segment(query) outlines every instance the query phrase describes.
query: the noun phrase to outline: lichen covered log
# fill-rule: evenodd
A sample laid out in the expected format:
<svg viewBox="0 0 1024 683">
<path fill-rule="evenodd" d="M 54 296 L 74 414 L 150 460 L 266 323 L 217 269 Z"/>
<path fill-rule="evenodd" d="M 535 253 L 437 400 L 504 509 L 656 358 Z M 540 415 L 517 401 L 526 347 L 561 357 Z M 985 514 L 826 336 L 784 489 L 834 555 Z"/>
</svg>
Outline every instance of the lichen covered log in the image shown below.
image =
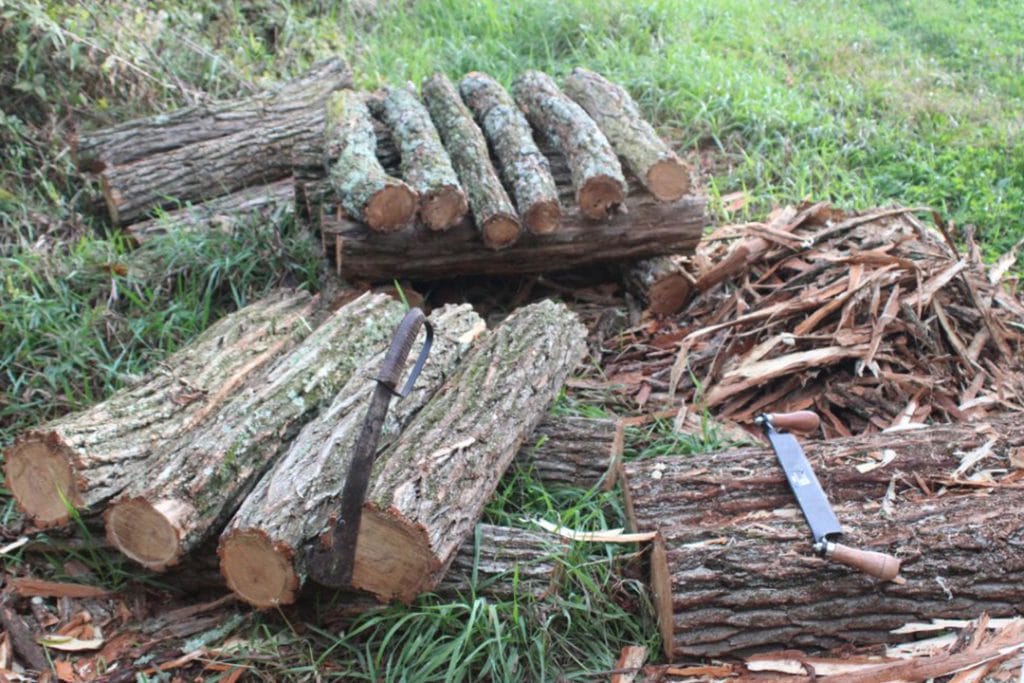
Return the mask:
<svg viewBox="0 0 1024 683">
<path fill-rule="evenodd" d="M 519 219 L 514 208 L 491 163 L 486 140 L 449 79 L 442 74 L 436 74 L 424 80 L 422 87 L 422 96 L 468 197 L 475 223 L 486 247 L 500 249 L 510 246 L 518 239 L 521 231 Z"/>
<path fill-rule="evenodd" d="M 60 524 L 68 520 L 67 504 L 83 510 L 97 507 L 147 475 L 150 458 L 218 413 L 241 387 L 306 335 L 313 320 L 313 300 L 307 293 L 279 292 L 222 318 L 192 342 L 166 359 L 140 384 L 122 390 L 89 409 L 53 421 L 22 434 L 4 454 L 5 481 L 19 505 L 38 527 Z"/>
<path fill-rule="evenodd" d="M 634 100 L 624 88 L 585 68 L 577 67 L 564 81 L 564 91 L 583 108 L 596 123 L 618 154 L 625 159 L 627 167 L 660 201 L 676 201 L 690 190 L 690 170 L 657 134 L 653 127 L 644 118 Z"/>
<path fill-rule="evenodd" d="M 384 348 L 402 315 L 402 304 L 381 294 L 365 294 L 337 310 L 290 353 L 278 360 L 259 382 L 252 382 L 223 407 L 217 417 L 193 432 L 183 435 L 177 444 L 149 465 L 147 475 L 127 488 L 123 496 L 105 511 L 108 540 L 132 559 L 156 571 L 177 563 L 186 552 L 217 534 L 278 453 L 279 448 L 337 394 L 338 389 L 365 366 L 366 362 Z"/>
<path fill-rule="evenodd" d="M 514 198 L 518 211 L 527 229 L 534 234 L 546 234 L 558 228 L 561 212 L 558 194 L 548 161 L 535 142 L 528 122 L 506 90 L 489 75 L 472 71 L 461 80 L 460 93 L 475 116 L 497 158 L 502 179 Z"/>
<path fill-rule="evenodd" d="M 623 279 L 627 289 L 639 297 L 651 312 L 662 315 L 678 313 L 689 299 L 694 287 L 692 279 L 671 256 L 659 256 L 632 263 L 623 269 Z"/>
<path fill-rule="evenodd" d="M 410 224 L 416 213 L 417 193 L 404 182 L 387 174 L 376 157 L 377 140 L 370 113 L 362 96 L 351 91 L 342 91 L 332 95 L 328 100 L 324 132 L 326 148 L 336 147 L 339 151 L 337 160 L 330 166 L 330 182 L 348 214 L 376 231 L 387 232 L 398 230 Z"/>
<path fill-rule="evenodd" d="M 618 158 L 604 134 L 582 108 L 562 92 L 551 77 L 539 71 L 526 71 L 517 78 L 513 86 L 514 97 L 533 127 L 541 131 L 565 156 L 569 164 L 577 204 L 585 215 L 594 219 L 603 219 L 615 212 L 625 199 L 627 187 Z"/>
</svg>

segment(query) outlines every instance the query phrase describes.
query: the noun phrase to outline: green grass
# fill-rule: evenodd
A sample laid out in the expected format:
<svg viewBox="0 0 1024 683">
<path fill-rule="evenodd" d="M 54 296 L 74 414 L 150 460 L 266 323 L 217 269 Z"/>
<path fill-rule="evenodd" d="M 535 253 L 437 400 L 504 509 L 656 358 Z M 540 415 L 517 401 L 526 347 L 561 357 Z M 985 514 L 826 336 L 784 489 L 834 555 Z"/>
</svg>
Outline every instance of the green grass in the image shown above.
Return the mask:
<svg viewBox="0 0 1024 683">
<path fill-rule="evenodd" d="M 67 145 L 73 132 L 187 104 L 205 96 L 238 96 L 292 75 L 331 53 L 349 58 L 360 86 L 419 79 L 438 69 L 456 78 L 470 69 L 490 72 L 507 84 L 523 69 L 540 68 L 562 76 L 578 63 L 602 71 L 628 88 L 659 127 L 700 169 L 716 220 L 759 219 L 770 205 L 813 197 L 858 210 L 894 202 L 932 205 L 961 225 L 976 224 L 987 256 L 999 254 L 1024 235 L 1024 7 L 1018 1 L 868 0 L 864 2 L 697 0 L 519 2 L 267 0 L 61 3 L 39 0 L 0 1 L 0 447 L 26 426 L 92 403 L 138 377 L 221 315 L 283 281 L 315 289 L 324 282 L 315 247 L 301 229 L 287 224 L 250 225 L 233 238 L 218 234 L 166 237 L 133 251 L 96 210 L 96 187 L 73 168 Z M 577 678 L 612 666 L 622 643 L 647 641 L 653 631 L 643 609 L 624 610 L 605 586 L 626 586 L 633 606 L 644 604 L 642 589 L 613 570 L 624 551 L 600 546 L 577 550 L 567 559 L 571 590 L 549 602 L 493 601 L 473 594 L 453 603 L 430 598 L 409 609 L 394 608 L 363 617 L 344 634 L 297 628 L 268 616 L 258 620 L 246 651 L 254 666 L 299 680 L 321 664 L 339 675 L 390 680 Z M 613 493 L 546 489 L 527 472 L 510 472 L 486 516 L 492 522 L 515 524 L 533 515 L 579 529 L 622 526 L 621 500 Z M 626 456 L 699 455 L 723 444 L 718 434 L 676 435 L 665 422 L 629 430 Z M 601 417 L 620 406 L 600 395 L 578 392 L 557 402 L 556 412 Z M 103 582 L 120 586 L 132 571 L 100 557 L 82 556 Z M 745 190 L 751 201 L 735 216 L 724 213 L 720 197 Z M 17 514 L 5 499 L 2 518 L 5 528 L 16 523 Z"/>
</svg>

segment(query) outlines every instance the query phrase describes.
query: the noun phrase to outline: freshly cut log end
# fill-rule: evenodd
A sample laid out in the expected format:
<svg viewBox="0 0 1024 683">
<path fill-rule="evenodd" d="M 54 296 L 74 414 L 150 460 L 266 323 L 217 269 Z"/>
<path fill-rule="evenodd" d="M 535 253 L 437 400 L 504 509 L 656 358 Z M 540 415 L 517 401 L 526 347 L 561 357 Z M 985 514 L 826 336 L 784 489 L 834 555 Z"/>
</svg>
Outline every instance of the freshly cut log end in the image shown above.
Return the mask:
<svg viewBox="0 0 1024 683">
<path fill-rule="evenodd" d="M 624 186 L 615 178 L 603 175 L 599 175 L 588 178 L 577 193 L 577 202 L 581 210 L 587 217 L 598 220 L 606 218 L 616 210 L 623 202 L 625 198 Z"/>
<path fill-rule="evenodd" d="M 249 604 L 260 609 L 290 604 L 295 601 L 301 582 L 293 567 L 293 550 L 281 544 L 275 545 L 262 530 L 254 529 L 232 530 L 222 541 L 219 547 L 220 568 L 229 588 Z"/>
<path fill-rule="evenodd" d="M 482 238 L 485 245 L 492 249 L 500 249 L 511 245 L 516 242 L 520 234 L 520 225 L 515 216 L 498 214 L 489 218 L 482 226 Z"/>
<path fill-rule="evenodd" d="M 401 229 L 410 223 L 416 212 L 417 198 L 415 193 L 403 183 L 396 183 L 387 185 L 372 195 L 364 208 L 363 218 L 365 222 L 379 232 L 390 232 Z"/>
<path fill-rule="evenodd" d="M 688 299 L 691 288 L 688 280 L 682 274 L 676 274 L 664 278 L 656 282 L 648 291 L 648 307 L 651 312 L 661 315 L 668 315 L 679 312 Z"/>
<path fill-rule="evenodd" d="M 107 539 L 129 558 L 154 571 L 162 571 L 180 561 L 181 519 L 189 515 L 191 509 L 186 505 L 173 501 L 164 501 L 154 504 L 142 498 L 133 498 L 118 502 L 106 510 L 104 517 Z"/>
<path fill-rule="evenodd" d="M 677 160 L 664 160 L 656 163 L 646 173 L 645 185 L 659 201 L 676 201 L 689 192 L 690 188 L 690 174 L 688 168 Z"/>
<path fill-rule="evenodd" d="M 561 208 L 556 200 L 538 202 L 532 205 L 523 216 L 524 223 L 530 232 L 537 235 L 549 234 L 557 229 L 560 223 L 561 215 Z"/>
<path fill-rule="evenodd" d="M 364 509 L 353 570 L 353 586 L 374 594 L 381 601 L 397 600 L 408 604 L 424 592 L 433 589 L 443 564 L 429 551 L 430 540 L 422 526 L 413 525 L 372 504 L 366 504 Z"/>
<path fill-rule="evenodd" d="M 81 495 L 70 464 L 73 455 L 61 442 L 57 434 L 31 431 L 6 451 L 4 468 L 6 484 L 21 507 L 36 523 L 45 526 L 61 524 L 69 520 L 69 507 L 76 508 L 81 505 Z"/>
<path fill-rule="evenodd" d="M 468 210 L 468 206 L 465 195 L 458 186 L 446 186 L 433 191 L 422 194 L 420 200 L 420 219 L 431 231 L 442 231 L 448 229 L 462 220 Z"/>
<path fill-rule="evenodd" d="M 624 282 L 628 290 L 645 302 L 648 310 L 659 315 L 667 315 L 679 312 L 689 299 L 694 288 L 692 279 L 675 260 L 667 256 L 660 256 L 636 262 L 624 271 Z"/>
</svg>

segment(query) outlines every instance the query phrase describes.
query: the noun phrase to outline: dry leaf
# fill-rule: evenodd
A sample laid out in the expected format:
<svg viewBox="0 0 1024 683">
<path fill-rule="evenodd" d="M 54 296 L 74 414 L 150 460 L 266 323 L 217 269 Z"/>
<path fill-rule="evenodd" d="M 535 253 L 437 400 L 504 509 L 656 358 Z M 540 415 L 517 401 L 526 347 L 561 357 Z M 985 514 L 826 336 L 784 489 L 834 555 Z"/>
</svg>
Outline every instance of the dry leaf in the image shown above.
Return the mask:
<svg viewBox="0 0 1024 683">
<path fill-rule="evenodd" d="M 82 651 L 100 649 L 103 645 L 105 641 L 101 638 L 97 638 L 89 640 L 80 640 L 69 636 L 53 635 L 45 635 L 37 638 L 37 642 L 45 647 L 61 651 Z"/>
</svg>

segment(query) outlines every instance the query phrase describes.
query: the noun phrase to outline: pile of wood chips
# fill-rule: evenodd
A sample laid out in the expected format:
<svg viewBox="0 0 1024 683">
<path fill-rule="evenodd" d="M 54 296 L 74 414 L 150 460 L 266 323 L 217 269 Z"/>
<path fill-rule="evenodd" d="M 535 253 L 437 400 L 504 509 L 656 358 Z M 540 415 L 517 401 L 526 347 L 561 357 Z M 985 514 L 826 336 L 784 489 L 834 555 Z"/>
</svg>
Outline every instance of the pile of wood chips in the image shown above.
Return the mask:
<svg viewBox="0 0 1024 683">
<path fill-rule="evenodd" d="M 694 293 L 676 323 L 654 322 L 633 330 L 631 344 L 610 361 L 609 375 L 633 385 L 642 404 L 659 388 L 686 405 L 705 405 L 721 418 L 748 423 L 759 411 L 785 411 L 812 408 L 821 414 L 826 437 L 845 436 L 919 424 L 981 418 L 990 411 L 1024 410 L 1024 308 L 1018 281 L 1005 277 L 1017 258 L 1021 243 L 991 267 L 984 265 L 970 229 L 963 232 L 961 247 L 936 215 L 941 232 L 925 226 L 915 215 L 921 211 L 899 207 L 851 216 L 822 203 L 774 210 L 766 222 L 724 226 L 705 237 L 693 259 L 686 263 Z"/>
</svg>

